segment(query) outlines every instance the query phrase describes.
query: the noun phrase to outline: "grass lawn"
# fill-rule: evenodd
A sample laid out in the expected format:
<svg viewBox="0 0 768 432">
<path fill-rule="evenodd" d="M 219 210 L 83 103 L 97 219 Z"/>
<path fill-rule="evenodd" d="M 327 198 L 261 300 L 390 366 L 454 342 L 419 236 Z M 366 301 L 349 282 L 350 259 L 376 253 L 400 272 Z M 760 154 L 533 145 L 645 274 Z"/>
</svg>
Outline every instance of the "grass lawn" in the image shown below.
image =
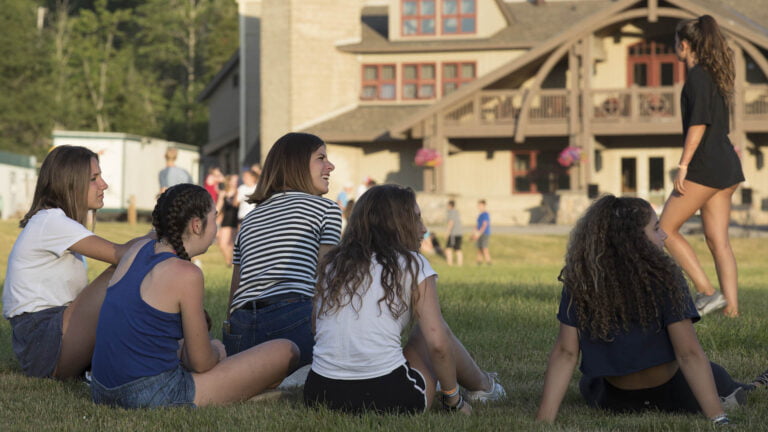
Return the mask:
<svg viewBox="0 0 768 432">
<path fill-rule="evenodd" d="M 95 406 L 84 383 L 25 378 L 21 375 L 11 349 L 10 326 L 6 320 L 0 320 L 0 431 L 21 430 L 167 430 L 350 431 L 419 430 L 423 431 L 592 430 L 618 431 L 709 430 L 711 425 L 702 416 L 653 413 L 638 415 L 611 415 L 587 408 L 578 393 L 576 373 L 554 426 L 536 424 L 532 420 L 540 395 L 547 355 L 556 335 L 558 324 L 555 317 L 560 290 L 556 277 L 561 266 L 567 238 L 560 236 L 493 235 L 491 242 L 494 266 L 475 267 L 473 245 L 467 241 L 464 268 L 449 268 L 438 256 L 430 259 L 440 275 L 438 285 L 444 314 L 452 329 L 474 355 L 481 367 L 498 372 L 509 397 L 501 403 L 475 407 L 475 416 L 466 417 L 434 411 L 422 416 L 408 417 L 367 415 L 349 416 L 303 408 L 299 393 L 286 400 L 197 409 L 171 409 L 132 411 Z M 736 379 L 749 380 L 768 367 L 767 298 L 766 293 L 768 242 L 764 239 L 736 238 L 733 243 L 740 269 L 741 319 L 728 319 L 716 314 L 705 317 L 696 327 L 701 341 L 710 359 L 723 365 Z M 230 274 L 218 249 L 214 246 L 201 258 L 206 278 L 206 306 L 215 323 L 220 323 L 225 311 Z M 730 413 L 737 430 L 768 430 L 768 391 L 756 391 L 749 395 L 749 406 Z M 149 229 L 147 225 L 131 226 L 115 223 L 99 223 L 95 232 L 114 241 L 124 241 Z M 18 233 L 15 222 L 0 221 L 0 280 L 4 280 L 8 254 Z M 702 240 L 693 237 L 694 245 L 714 279 L 714 271 Z M 89 269 L 91 279 L 107 266 L 91 261 Z"/>
</svg>

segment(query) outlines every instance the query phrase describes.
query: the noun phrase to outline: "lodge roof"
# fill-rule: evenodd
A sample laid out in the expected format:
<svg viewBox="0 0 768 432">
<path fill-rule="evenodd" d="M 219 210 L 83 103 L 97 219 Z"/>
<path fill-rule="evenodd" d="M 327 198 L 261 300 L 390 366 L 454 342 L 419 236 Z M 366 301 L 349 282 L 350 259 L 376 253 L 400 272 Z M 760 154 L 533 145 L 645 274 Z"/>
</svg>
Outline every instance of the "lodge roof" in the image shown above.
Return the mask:
<svg viewBox="0 0 768 432">
<path fill-rule="evenodd" d="M 390 105 L 380 106 L 360 106 L 323 122 L 304 128 L 302 132 L 312 133 L 330 142 L 371 142 L 389 139 L 387 132 L 392 126 L 411 116 L 423 107 L 423 105 Z"/>
<path fill-rule="evenodd" d="M 408 40 L 390 41 L 388 33 L 388 8 L 384 6 L 365 6 L 362 11 L 362 29 L 360 42 L 340 46 L 339 49 L 346 52 L 361 53 L 451 51 L 528 48 L 561 32 L 575 23 L 611 4 L 613 0 L 572 1 L 547 3 L 536 5 L 527 2 L 519 3 L 506 3 L 501 0 L 497 1 L 508 22 L 507 26 L 490 37 L 481 39 Z"/>
</svg>

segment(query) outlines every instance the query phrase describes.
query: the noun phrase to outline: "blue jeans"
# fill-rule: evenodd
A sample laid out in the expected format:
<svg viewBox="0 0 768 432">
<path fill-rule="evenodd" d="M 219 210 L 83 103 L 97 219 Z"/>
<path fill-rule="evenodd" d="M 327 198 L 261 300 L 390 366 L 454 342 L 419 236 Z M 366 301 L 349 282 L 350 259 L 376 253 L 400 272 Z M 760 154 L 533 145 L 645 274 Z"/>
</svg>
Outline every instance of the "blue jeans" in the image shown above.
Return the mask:
<svg viewBox="0 0 768 432">
<path fill-rule="evenodd" d="M 91 390 L 92 398 L 95 403 L 126 408 L 151 408 L 169 406 L 183 406 L 194 407 L 195 383 L 191 373 L 180 365 L 175 368 L 157 375 L 140 378 L 113 388 L 108 388 L 102 385 L 94 378 L 91 383 Z"/>
<path fill-rule="evenodd" d="M 225 326 L 222 339 L 228 356 L 244 351 L 261 343 L 280 338 L 290 340 L 298 346 L 301 353 L 299 366 L 311 364 L 314 339 L 311 327 L 312 299 L 307 297 L 303 300 L 291 302 L 280 302 L 257 309 L 238 309 L 231 314 L 229 322 L 229 332 Z"/>
</svg>

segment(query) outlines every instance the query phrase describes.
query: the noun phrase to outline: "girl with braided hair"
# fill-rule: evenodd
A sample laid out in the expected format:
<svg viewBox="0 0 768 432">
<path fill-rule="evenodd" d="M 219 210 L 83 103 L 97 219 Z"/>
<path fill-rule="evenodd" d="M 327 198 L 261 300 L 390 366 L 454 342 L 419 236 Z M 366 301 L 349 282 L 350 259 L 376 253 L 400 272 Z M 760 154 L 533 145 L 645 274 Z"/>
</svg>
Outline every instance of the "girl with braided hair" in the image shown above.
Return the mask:
<svg viewBox="0 0 768 432">
<path fill-rule="evenodd" d="M 72 378 L 82 375 L 90 363 L 95 337 L 96 324 L 108 281 L 114 270 L 113 265 L 89 284 L 85 257 L 116 265 L 134 240 L 125 244 L 117 244 L 97 236 L 85 226 L 89 211 L 100 209 L 104 204 L 104 193 L 108 186 L 101 174 L 98 155 L 85 147 L 64 145 L 56 147 L 44 158 L 38 177 L 31 207 L 20 223 L 21 230 L 8 259 L 2 299 L 4 317 L 11 321 L 13 350 L 25 374 L 34 377 Z"/>
<path fill-rule="evenodd" d="M 678 23 L 675 35 L 677 57 L 686 64 L 688 73 L 681 97 L 681 106 L 685 141 L 674 184 L 675 189 L 667 201 L 660 219 L 661 228 L 669 234 L 665 244 L 670 253 L 691 279 L 697 291 L 695 303 L 700 315 L 724 308 L 725 316 L 738 317 L 737 280 L 737 265 L 729 240 L 728 230 L 732 195 L 744 178 L 739 158 L 728 138 L 729 128 L 728 108 L 731 101 L 734 87 L 734 70 L 731 52 L 715 20 L 707 14 L 696 19 L 684 20 Z M 715 290 L 705 273 L 693 249 L 679 231 L 681 226 L 700 209 L 706 241 L 715 262 L 721 293 Z"/>
<path fill-rule="evenodd" d="M 723 409 L 745 402 L 745 391 L 752 387 L 736 383 L 721 366 L 709 362 L 697 338 L 693 325 L 699 318 L 680 269 L 663 251 L 663 242 L 667 237 L 649 203 L 639 198 L 618 198 L 608 194 L 591 205 L 572 231 L 563 268 L 559 277 L 563 287 L 557 318 L 560 322 L 559 334 L 549 358 L 537 420 L 554 421 L 581 352 L 581 369 L 580 391 L 590 406 L 622 412 L 655 409 L 666 411 L 700 412 L 717 423 L 728 422 Z"/>
<path fill-rule="evenodd" d="M 222 341 L 210 339 L 203 304 L 204 284 L 202 271 L 189 260 L 205 252 L 215 239 L 217 230 L 215 206 L 209 193 L 202 187 L 190 184 L 180 184 L 167 189 L 159 198 L 152 215 L 158 240 L 138 241 L 126 254 L 118 265 L 106 294 L 97 327 L 96 344 L 92 361 L 92 397 L 95 403 L 132 408 L 167 406 L 201 406 L 245 400 L 280 382 L 295 366 L 299 351 L 295 344 L 285 339 L 273 340 L 227 358 Z"/>
</svg>

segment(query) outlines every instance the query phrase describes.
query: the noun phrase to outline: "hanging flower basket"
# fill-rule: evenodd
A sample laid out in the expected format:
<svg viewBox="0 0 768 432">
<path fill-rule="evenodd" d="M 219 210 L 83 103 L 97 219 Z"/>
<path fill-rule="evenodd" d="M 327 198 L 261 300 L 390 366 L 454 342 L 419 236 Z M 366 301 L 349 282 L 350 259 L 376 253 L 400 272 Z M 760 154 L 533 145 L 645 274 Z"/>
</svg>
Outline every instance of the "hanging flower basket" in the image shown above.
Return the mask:
<svg viewBox="0 0 768 432">
<path fill-rule="evenodd" d="M 562 150 L 558 156 L 558 163 L 562 166 L 566 168 L 579 163 L 582 160 L 581 149 L 577 147 L 572 146 L 568 146 Z"/>
<path fill-rule="evenodd" d="M 416 153 L 415 157 L 414 162 L 417 166 L 434 167 L 440 166 L 442 163 L 442 157 L 437 150 L 428 148 L 420 148 Z"/>
</svg>

